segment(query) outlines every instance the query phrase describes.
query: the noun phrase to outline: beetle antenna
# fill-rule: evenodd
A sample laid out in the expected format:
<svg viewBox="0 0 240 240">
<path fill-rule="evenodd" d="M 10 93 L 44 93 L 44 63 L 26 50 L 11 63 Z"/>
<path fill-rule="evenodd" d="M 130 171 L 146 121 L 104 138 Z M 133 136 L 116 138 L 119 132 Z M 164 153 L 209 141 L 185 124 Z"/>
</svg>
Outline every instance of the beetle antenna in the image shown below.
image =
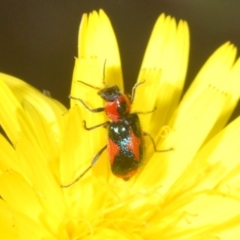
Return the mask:
<svg viewBox="0 0 240 240">
<path fill-rule="evenodd" d="M 105 78 L 106 66 L 107 59 L 105 59 L 103 66 L 103 77 L 102 81 L 105 87 L 107 87 L 107 85 L 105 81 Z"/>
<path fill-rule="evenodd" d="M 79 82 L 85 85 L 98 90 L 101 90 L 102 88 L 94 86 L 80 80 L 76 80 Z"/>
</svg>

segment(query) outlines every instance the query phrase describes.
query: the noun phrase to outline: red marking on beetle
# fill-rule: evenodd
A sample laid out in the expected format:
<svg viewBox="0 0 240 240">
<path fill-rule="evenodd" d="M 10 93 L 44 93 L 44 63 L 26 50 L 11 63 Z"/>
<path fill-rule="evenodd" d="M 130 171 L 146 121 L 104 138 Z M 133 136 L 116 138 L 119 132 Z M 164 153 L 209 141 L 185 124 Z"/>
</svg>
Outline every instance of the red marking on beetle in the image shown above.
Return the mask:
<svg viewBox="0 0 240 240">
<path fill-rule="evenodd" d="M 134 155 L 136 160 L 139 161 L 140 159 L 139 146 L 142 144 L 141 139 L 135 136 L 132 130 L 129 133 L 129 142 L 127 146 L 130 151 L 133 152 Z"/>
<path fill-rule="evenodd" d="M 137 168 L 137 170 L 133 170 L 128 172 L 128 173 L 124 175 L 118 174 L 120 175 L 115 175 L 115 176 L 123 179 L 124 180 L 128 180 L 134 175 L 135 175 L 138 170 Z"/>
<path fill-rule="evenodd" d="M 106 102 L 105 109 L 104 109 L 106 114 L 110 120 L 111 119 L 113 121 L 118 121 L 123 118 L 123 115 L 128 115 L 131 109 L 131 104 L 129 98 L 125 95 L 123 94 L 121 95 L 113 101 L 111 102 Z M 126 104 L 126 112 L 124 113 L 119 113 L 118 110 L 123 102 L 124 103 Z"/>
<path fill-rule="evenodd" d="M 120 147 L 110 139 L 109 138 L 108 143 L 107 150 L 108 152 L 110 164 L 112 165 L 114 161 L 115 156 L 120 152 Z"/>
</svg>

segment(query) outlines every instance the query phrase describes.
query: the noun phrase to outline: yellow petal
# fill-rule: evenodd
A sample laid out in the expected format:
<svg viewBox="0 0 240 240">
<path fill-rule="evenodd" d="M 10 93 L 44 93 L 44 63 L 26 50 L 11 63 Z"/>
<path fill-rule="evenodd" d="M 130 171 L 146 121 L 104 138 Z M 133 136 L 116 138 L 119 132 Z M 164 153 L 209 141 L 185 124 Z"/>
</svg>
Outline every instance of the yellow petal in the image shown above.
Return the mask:
<svg viewBox="0 0 240 240">
<path fill-rule="evenodd" d="M 221 55 L 223 59 L 216 58 L 206 70 L 207 71 L 201 81 L 197 79 L 198 88 L 194 88 L 197 95 L 193 95 L 194 90 L 190 90 L 190 94 L 187 93 L 174 115 L 170 124 L 172 130 L 162 146 L 161 149 L 166 149 L 173 148 L 173 151 L 161 154 L 157 153 L 155 154 L 146 168 L 149 172 L 154 173 L 154 169 L 160 169 L 148 179 L 146 173 L 143 173 L 143 181 L 150 186 L 162 186 L 161 190 L 164 194 L 178 178 L 186 168 L 199 149 L 216 130 L 213 127 L 222 125 L 223 120 L 225 124 L 226 116 L 225 109 L 228 103 L 234 100 L 236 104 L 236 90 L 239 80 L 235 72 L 239 65 L 238 63 L 231 68 L 235 55 L 227 48 Z M 209 81 L 217 82 L 211 79 L 215 79 L 214 75 L 216 71 L 215 67 L 221 63 L 221 67 L 216 74 L 218 76 L 222 75 L 221 82 L 217 83 L 214 85 L 209 84 Z M 229 76 L 232 76 L 234 84 L 231 88 L 224 89 L 223 87 L 229 82 Z M 228 59 L 228 64 L 224 65 L 224 56 Z M 207 74 L 211 73 L 212 78 L 210 79 L 206 78 Z M 194 82 L 192 86 L 196 86 Z M 212 55 L 215 56 L 216 52 Z M 171 169 L 169 171 L 165 169 Z"/>
<path fill-rule="evenodd" d="M 151 124 L 151 130 L 149 131 L 156 133 L 164 125 L 168 123 L 169 119 L 177 105 L 182 91 L 186 75 L 189 51 L 189 32 L 187 23 L 181 20 L 177 26 L 175 19 L 163 14 L 158 19 L 153 30 L 146 50 L 140 72 L 138 78 L 138 82 L 145 80 L 148 82 L 157 81 L 159 86 L 158 94 L 154 104 L 157 106 L 157 110 L 152 115 L 152 121 L 157 122 L 157 125 Z M 147 76 L 141 72 L 151 69 L 155 69 L 162 72 L 158 79 L 156 77 L 149 75 Z M 147 99 L 156 96 L 146 92 L 145 95 L 140 94 L 142 99 Z"/>
<path fill-rule="evenodd" d="M 60 168 L 61 184 L 65 186 L 72 183 L 76 178 L 90 166 L 92 161 L 96 155 L 99 150 L 106 144 L 106 139 L 102 139 L 102 135 L 107 131 L 101 128 L 95 130 L 89 131 L 83 128 L 83 120 L 80 111 L 79 107 L 76 106 L 69 111 L 68 119 L 66 128 L 68 129 L 64 137 L 65 141 L 64 140 L 62 151 L 60 157 Z M 89 180 L 89 177 L 92 176 L 92 171 L 96 174 L 100 174 L 105 177 L 109 172 L 109 164 L 105 155 L 106 153 L 101 155 L 97 164 L 91 169 L 89 171 L 84 178 L 79 181 L 73 188 L 78 187 L 81 182 Z M 70 187 L 70 189 L 62 189 L 65 191 L 72 191 Z M 106 162 L 104 165 L 102 161 L 104 158 Z M 99 132 L 99 134 L 96 133 Z"/>
<path fill-rule="evenodd" d="M 18 240 L 19 238 L 16 227 L 14 221 L 14 217 L 11 213 L 8 204 L 2 200 L 0 200 L 0 227 L 1 225 L 0 237 L 1 239 L 14 240 Z"/>
<path fill-rule="evenodd" d="M 240 167 L 238 156 L 240 155 L 239 143 L 240 131 L 240 117 L 230 124 L 216 136 L 204 146 L 200 152 L 195 157 L 192 162 L 179 179 L 174 185 L 171 190 L 170 198 L 177 198 L 173 195 L 180 195 L 188 191 L 199 191 L 207 189 L 221 192 L 224 196 L 231 196 L 240 199 L 240 194 L 239 187 L 240 179 L 239 175 Z"/>
<path fill-rule="evenodd" d="M 154 216 L 153 222 L 161 224 L 150 229 L 145 229 L 151 239 L 157 239 L 157 234 L 161 233 L 161 239 L 178 239 L 182 240 L 187 239 L 213 239 L 219 237 L 221 238 L 225 236 L 225 230 L 228 229 L 229 233 L 237 227 L 239 229 L 236 224 L 236 219 L 240 220 L 239 214 L 240 202 L 233 198 L 228 198 L 223 195 L 204 192 L 200 192 L 196 194 L 189 193 L 185 198 L 174 200 L 171 202 L 164 202 L 162 206 L 163 208 L 159 213 Z M 164 219 L 164 221 L 160 220 Z"/>
<path fill-rule="evenodd" d="M 236 105 L 239 98 L 240 92 L 239 80 L 240 64 L 239 60 L 234 63 L 236 54 L 236 47 L 229 43 L 225 43 L 225 44 L 215 51 L 205 64 L 198 74 L 190 87 L 184 97 L 181 104 L 181 110 L 177 113 L 185 114 L 189 107 L 195 100 L 199 98 L 202 93 L 208 88 L 211 87 L 222 93 L 226 97 L 225 103 L 223 103 L 221 111 L 217 121 L 209 134 L 209 138 L 214 135 L 225 125 L 232 113 Z"/>
<path fill-rule="evenodd" d="M 74 88 L 86 88 L 86 86 L 81 86 L 83 85 L 77 81 L 80 80 L 97 87 L 105 87 L 102 83 L 104 81 L 110 86 L 114 84 L 118 85 L 121 90 L 123 90 L 123 86 L 121 66 L 119 52 L 115 35 L 113 29 L 109 20 L 107 16 L 102 9 L 98 14 L 95 10 L 88 16 L 85 14 L 83 15 L 80 27 L 79 34 L 79 42 L 78 46 L 79 50 L 78 54 L 78 58 L 75 65 L 72 83 L 71 95 L 78 97 L 82 95 Z M 95 69 L 94 73 L 92 75 L 92 69 Z M 92 67 L 94 64 L 94 68 Z"/>
</svg>

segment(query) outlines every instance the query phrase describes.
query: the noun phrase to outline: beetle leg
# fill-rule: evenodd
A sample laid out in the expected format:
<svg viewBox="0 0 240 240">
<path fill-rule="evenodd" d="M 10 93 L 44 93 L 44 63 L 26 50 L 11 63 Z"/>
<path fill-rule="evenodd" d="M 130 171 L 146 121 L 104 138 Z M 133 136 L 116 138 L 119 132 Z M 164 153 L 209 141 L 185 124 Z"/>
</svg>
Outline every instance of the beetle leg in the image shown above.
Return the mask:
<svg viewBox="0 0 240 240">
<path fill-rule="evenodd" d="M 102 153 L 107 147 L 107 145 L 104 146 L 104 147 L 100 149 L 100 150 L 95 156 L 91 163 L 91 165 L 80 174 L 74 181 L 69 184 L 65 185 L 61 185 L 62 188 L 66 188 L 71 186 L 77 182 L 92 168 L 97 162 Z"/>
<path fill-rule="evenodd" d="M 93 109 L 90 108 L 82 99 L 71 96 L 68 97 L 71 99 L 73 99 L 78 101 L 82 103 L 86 109 L 87 109 L 92 112 L 97 113 L 95 112 L 100 112 L 104 111 L 105 108 L 101 107 Z"/>
<path fill-rule="evenodd" d="M 155 142 L 153 138 L 149 133 L 145 132 L 143 132 L 144 136 L 148 136 L 150 139 L 153 145 L 155 153 L 156 152 L 164 152 L 171 151 L 174 149 L 172 148 L 160 150 L 157 149 L 156 146 Z"/>
<path fill-rule="evenodd" d="M 141 112 L 135 112 L 133 113 L 140 114 L 148 114 L 154 112 L 157 108 L 158 107 L 153 107 L 155 108 L 149 111 Z"/>
<path fill-rule="evenodd" d="M 103 126 L 104 128 L 108 126 L 107 125 L 111 122 L 107 121 L 105 122 L 91 127 L 87 127 L 86 125 L 86 121 L 84 119 L 83 123 L 84 121 L 84 128 L 87 130 L 92 130 L 99 127 Z"/>
<path fill-rule="evenodd" d="M 135 96 L 136 88 L 140 85 L 144 83 L 145 83 L 146 80 L 139 82 L 134 85 L 132 89 L 131 99 L 131 103 L 133 103 Z"/>
</svg>

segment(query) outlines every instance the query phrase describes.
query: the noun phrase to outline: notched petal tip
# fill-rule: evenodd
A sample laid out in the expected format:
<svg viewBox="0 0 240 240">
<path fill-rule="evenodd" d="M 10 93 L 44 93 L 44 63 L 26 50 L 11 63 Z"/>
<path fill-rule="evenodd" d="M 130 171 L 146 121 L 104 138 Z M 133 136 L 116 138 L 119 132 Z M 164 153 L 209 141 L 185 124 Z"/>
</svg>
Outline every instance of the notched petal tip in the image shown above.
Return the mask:
<svg viewBox="0 0 240 240">
<path fill-rule="evenodd" d="M 77 61 L 81 64 L 75 64 L 73 79 L 72 93 L 76 96 L 80 95 L 77 90 L 73 90 L 74 87 L 75 89 L 76 81 L 79 80 L 90 83 L 95 82 L 93 85 L 99 86 L 103 80 L 109 85 L 117 84 L 122 91 L 123 87 L 122 74 L 121 68 L 120 57 L 116 38 L 110 21 L 104 11 L 100 9 L 99 13 L 95 11 L 88 15 L 84 15 L 80 26 L 79 35 L 79 50 L 78 54 L 79 58 Z M 89 67 L 87 70 L 83 68 L 81 61 L 90 61 L 94 56 L 95 62 L 99 66 Z M 91 79 L 87 77 L 81 75 L 91 74 L 91 72 L 97 70 L 100 74 Z M 83 77 L 81 79 L 78 77 Z"/>
<path fill-rule="evenodd" d="M 110 21 L 104 11 L 100 9 L 99 14 L 95 11 L 89 15 L 86 19 L 87 19 L 87 24 L 85 18 L 83 20 L 85 20 L 81 23 L 80 27 L 79 44 L 79 52 L 78 57 L 86 57 L 97 56 L 101 62 L 107 60 L 107 65 L 116 65 L 120 66 L 120 59 L 118 47 L 116 37 Z"/>
<path fill-rule="evenodd" d="M 157 20 L 154 27 L 147 47 L 138 78 L 138 82 L 145 81 L 154 83 L 158 92 L 155 102 L 155 106 L 157 106 L 157 110 L 153 114 L 152 122 L 158 122 L 158 126 L 152 128 L 150 125 L 150 127 L 152 132 L 156 132 L 157 127 L 161 129 L 162 126 L 167 124 L 172 114 L 175 110 L 178 104 L 182 91 L 185 79 L 187 68 L 189 52 L 189 32 L 187 23 L 182 20 L 177 24 L 174 18 L 161 14 Z M 158 80 L 154 74 L 143 75 L 143 72 L 148 72 L 145 70 L 151 70 L 153 69 L 157 69 L 162 72 L 158 76 Z M 145 98 L 148 99 L 151 93 Z"/>
</svg>

